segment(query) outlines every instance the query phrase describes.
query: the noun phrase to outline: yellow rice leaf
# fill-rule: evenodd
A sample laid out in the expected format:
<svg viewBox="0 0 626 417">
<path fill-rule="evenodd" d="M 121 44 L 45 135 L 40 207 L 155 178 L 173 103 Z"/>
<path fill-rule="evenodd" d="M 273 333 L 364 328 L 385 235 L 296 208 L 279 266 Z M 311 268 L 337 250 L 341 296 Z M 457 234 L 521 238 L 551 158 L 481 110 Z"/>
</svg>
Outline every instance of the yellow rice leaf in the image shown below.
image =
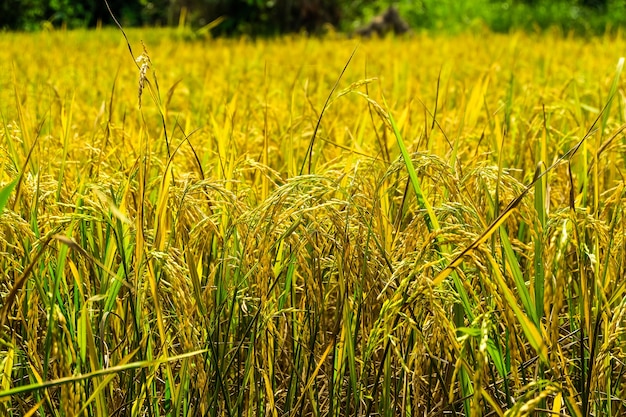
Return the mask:
<svg viewBox="0 0 626 417">
<path fill-rule="evenodd" d="M 489 74 L 486 74 L 473 88 L 466 108 L 465 119 L 465 124 L 469 127 L 474 128 L 477 123 L 478 117 L 483 106 L 484 99 L 489 82 Z"/>
<path fill-rule="evenodd" d="M 563 405 L 562 393 L 559 393 L 555 396 L 553 404 L 552 411 L 554 414 L 558 414 L 560 411 Z"/>
</svg>

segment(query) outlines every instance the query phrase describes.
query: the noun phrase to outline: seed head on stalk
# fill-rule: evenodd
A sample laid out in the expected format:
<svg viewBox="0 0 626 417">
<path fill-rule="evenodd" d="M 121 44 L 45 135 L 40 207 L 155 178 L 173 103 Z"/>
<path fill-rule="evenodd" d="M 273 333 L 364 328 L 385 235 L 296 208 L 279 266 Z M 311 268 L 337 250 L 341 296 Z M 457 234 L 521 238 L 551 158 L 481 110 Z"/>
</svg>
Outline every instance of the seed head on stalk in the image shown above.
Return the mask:
<svg viewBox="0 0 626 417">
<path fill-rule="evenodd" d="M 137 57 L 135 61 L 138 65 L 140 70 L 139 77 L 138 100 L 139 110 L 142 106 L 142 96 L 145 82 L 147 78 L 147 71 L 150 69 L 151 61 L 144 43 L 142 42 L 143 49 L 143 53 Z"/>
</svg>

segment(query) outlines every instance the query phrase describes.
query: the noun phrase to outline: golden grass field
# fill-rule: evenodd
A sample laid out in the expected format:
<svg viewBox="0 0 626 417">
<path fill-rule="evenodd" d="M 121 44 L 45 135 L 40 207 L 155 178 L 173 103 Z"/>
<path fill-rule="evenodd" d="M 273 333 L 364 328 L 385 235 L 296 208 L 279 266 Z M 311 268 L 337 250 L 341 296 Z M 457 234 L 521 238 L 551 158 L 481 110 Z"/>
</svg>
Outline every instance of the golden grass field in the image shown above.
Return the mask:
<svg viewBox="0 0 626 417">
<path fill-rule="evenodd" d="M 625 217 L 626 101 L 622 71 L 626 42 L 621 34 L 585 40 L 556 33 L 499 35 L 481 32 L 451 36 L 427 34 L 363 41 L 332 34 L 323 39 L 295 36 L 266 40 L 193 38 L 188 30 L 127 30 L 128 46 L 120 30 L 2 33 L 0 48 L 0 416 L 490 416 L 626 416 L 626 221 Z"/>
</svg>

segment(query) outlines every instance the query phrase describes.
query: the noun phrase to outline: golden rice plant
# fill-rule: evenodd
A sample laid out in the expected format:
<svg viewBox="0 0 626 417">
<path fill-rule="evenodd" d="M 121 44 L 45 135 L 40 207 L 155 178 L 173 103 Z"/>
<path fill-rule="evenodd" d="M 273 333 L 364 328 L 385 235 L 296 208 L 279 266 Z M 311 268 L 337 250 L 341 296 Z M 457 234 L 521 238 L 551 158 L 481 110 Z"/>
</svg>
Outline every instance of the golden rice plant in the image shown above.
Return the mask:
<svg viewBox="0 0 626 417">
<path fill-rule="evenodd" d="M 105 30 L 2 35 L 0 45 L 0 416 L 181 416 L 520 415 L 617 416 L 626 414 L 625 184 L 623 174 L 626 155 L 622 34 L 582 40 L 558 33 L 497 35 L 486 32 L 449 36 L 427 34 L 361 41 L 332 35 L 323 39 L 289 36 L 271 40 L 189 38 L 182 30 Z"/>
</svg>

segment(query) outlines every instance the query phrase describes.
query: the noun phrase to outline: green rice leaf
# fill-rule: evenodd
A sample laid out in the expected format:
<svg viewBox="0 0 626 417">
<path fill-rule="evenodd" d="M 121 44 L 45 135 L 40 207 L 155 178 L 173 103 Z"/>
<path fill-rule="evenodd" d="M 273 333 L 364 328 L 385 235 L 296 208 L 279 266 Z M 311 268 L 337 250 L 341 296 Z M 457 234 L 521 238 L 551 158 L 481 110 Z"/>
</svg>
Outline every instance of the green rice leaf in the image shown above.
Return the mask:
<svg viewBox="0 0 626 417">
<path fill-rule="evenodd" d="M 431 233 L 440 229 L 440 227 L 434 211 L 422 189 L 421 184 L 416 172 L 410 155 L 391 112 L 387 111 L 388 117 L 407 169 L 411 183 L 415 192 L 420 209 L 425 210 L 427 214 L 426 223 L 428 228 Z M 388 108 L 386 102 L 384 106 Z"/>
<path fill-rule="evenodd" d="M 500 291 L 503 295 L 509 306 L 513 311 L 529 343 L 535 350 L 542 361 L 548 363 L 548 350 L 541 333 L 530 318 L 524 313 L 517 303 L 513 293 L 507 285 L 505 280 L 500 270 L 500 267 L 490 253 L 486 251 L 486 255 L 492 268 L 493 275 Z"/>
<path fill-rule="evenodd" d="M 510 271 L 516 284 L 517 294 L 520 299 L 525 310 L 532 318 L 535 323 L 537 323 L 537 317 L 533 302 L 528 289 L 516 256 L 513 250 L 509 239 L 505 229 L 500 227 L 500 236 L 505 255 L 505 258 L 510 268 Z"/>
<path fill-rule="evenodd" d="M 4 186 L 0 189 L 0 214 L 2 214 L 12 192 L 17 184 L 19 180 L 19 177 L 18 177 Z"/>
</svg>

